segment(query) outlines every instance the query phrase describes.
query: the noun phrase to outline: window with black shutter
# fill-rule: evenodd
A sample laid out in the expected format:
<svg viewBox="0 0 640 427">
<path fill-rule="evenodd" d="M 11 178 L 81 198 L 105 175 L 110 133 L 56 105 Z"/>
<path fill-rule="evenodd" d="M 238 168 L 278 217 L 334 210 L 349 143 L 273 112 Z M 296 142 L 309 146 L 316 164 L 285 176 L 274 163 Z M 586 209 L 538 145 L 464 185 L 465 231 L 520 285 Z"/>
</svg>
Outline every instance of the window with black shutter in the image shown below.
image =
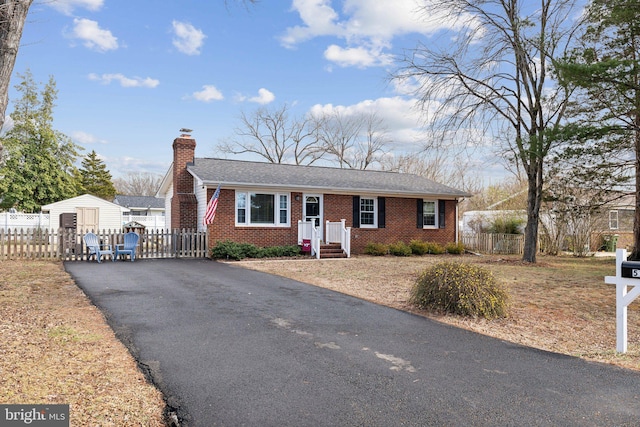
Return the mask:
<svg viewBox="0 0 640 427">
<path fill-rule="evenodd" d="M 438 203 L 438 227 L 442 229 L 446 228 L 445 227 L 445 217 L 446 219 L 445 210 L 445 200 L 439 200 Z"/>
<path fill-rule="evenodd" d="M 360 226 L 360 197 L 358 196 L 353 196 L 353 209 L 352 220 L 353 224 L 352 227 L 355 228 L 359 228 Z"/>
</svg>

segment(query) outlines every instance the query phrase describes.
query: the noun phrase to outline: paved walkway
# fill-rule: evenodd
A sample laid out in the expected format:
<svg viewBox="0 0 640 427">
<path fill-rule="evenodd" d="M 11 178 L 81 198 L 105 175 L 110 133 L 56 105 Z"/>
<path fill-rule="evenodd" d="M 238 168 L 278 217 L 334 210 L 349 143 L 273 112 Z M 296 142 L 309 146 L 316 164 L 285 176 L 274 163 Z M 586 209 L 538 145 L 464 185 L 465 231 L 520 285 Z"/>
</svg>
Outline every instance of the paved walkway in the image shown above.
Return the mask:
<svg viewBox="0 0 640 427">
<path fill-rule="evenodd" d="M 139 260 L 132 262 L 69 262 L 64 265 L 97 306 L 103 310 L 114 330 L 152 376 L 186 426 L 598 426 L 640 426 L 640 373 L 515 345 L 299 282 L 207 260 Z"/>
</svg>

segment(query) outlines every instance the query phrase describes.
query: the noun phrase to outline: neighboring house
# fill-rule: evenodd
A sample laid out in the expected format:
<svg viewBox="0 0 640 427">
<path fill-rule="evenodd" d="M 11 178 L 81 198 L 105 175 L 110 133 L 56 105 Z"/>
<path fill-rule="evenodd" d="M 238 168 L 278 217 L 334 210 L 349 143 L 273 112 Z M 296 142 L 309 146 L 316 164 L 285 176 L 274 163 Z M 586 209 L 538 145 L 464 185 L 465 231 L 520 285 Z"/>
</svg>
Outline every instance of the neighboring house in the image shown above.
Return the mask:
<svg viewBox="0 0 640 427">
<path fill-rule="evenodd" d="M 144 226 L 144 230 L 163 230 L 169 227 L 165 217 L 165 203 L 164 199 L 151 196 L 137 196 L 116 195 L 113 202 L 129 209 L 129 213 L 123 216 L 123 224 L 128 225 L 135 223 Z"/>
<path fill-rule="evenodd" d="M 469 194 L 416 175 L 387 172 L 293 165 L 194 157 L 196 141 L 188 135 L 183 135 L 173 141 L 173 163 L 163 180 L 157 195 L 165 199 L 166 216 L 171 228 L 204 228 L 203 219 L 207 204 L 219 184 L 221 189 L 215 220 L 208 228 L 210 248 L 218 241 L 229 240 L 263 246 L 295 245 L 300 243 L 298 222 L 313 222 L 319 229 L 322 237 L 325 221 L 339 222 L 344 218 L 346 227 L 351 227 L 351 252 L 360 254 L 368 243 L 394 243 L 400 241 L 407 243 L 413 239 L 445 243 L 458 241 L 458 202 Z"/>
<path fill-rule="evenodd" d="M 117 195 L 116 196 L 113 201 L 116 204 L 125 207 L 129 209 L 129 215 L 134 216 L 165 216 L 165 210 L 164 199 L 151 196 L 139 196 Z"/>
<path fill-rule="evenodd" d="M 123 215 L 129 211 L 128 208 L 121 206 L 92 195 L 85 194 L 79 196 L 46 205 L 42 206 L 42 211 L 50 213 L 50 228 L 56 230 L 65 225 L 60 222 L 61 218 L 61 214 L 75 214 L 75 221 L 77 230 L 81 231 L 90 230 L 121 230 L 123 223 Z"/>
<path fill-rule="evenodd" d="M 631 193 L 606 204 L 602 211 L 602 215 L 597 219 L 594 232 L 592 235 L 592 242 L 591 246 L 592 250 L 601 249 L 611 237 L 615 236 L 614 242 L 617 244 L 617 247 L 631 249 L 634 245 L 633 233 L 635 212 L 635 196 Z"/>
</svg>

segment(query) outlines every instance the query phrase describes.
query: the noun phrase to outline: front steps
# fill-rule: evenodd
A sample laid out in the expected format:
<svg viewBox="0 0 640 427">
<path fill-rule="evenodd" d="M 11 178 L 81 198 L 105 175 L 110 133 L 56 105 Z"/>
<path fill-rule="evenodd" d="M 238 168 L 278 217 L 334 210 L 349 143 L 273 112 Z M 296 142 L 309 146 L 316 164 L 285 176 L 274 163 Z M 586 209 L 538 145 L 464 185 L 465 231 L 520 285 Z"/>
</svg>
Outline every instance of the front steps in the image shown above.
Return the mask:
<svg viewBox="0 0 640 427">
<path fill-rule="evenodd" d="M 320 249 L 320 259 L 331 258 L 347 258 L 347 254 L 342 250 L 340 244 L 330 243 L 332 244 L 321 244 Z"/>
</svg>

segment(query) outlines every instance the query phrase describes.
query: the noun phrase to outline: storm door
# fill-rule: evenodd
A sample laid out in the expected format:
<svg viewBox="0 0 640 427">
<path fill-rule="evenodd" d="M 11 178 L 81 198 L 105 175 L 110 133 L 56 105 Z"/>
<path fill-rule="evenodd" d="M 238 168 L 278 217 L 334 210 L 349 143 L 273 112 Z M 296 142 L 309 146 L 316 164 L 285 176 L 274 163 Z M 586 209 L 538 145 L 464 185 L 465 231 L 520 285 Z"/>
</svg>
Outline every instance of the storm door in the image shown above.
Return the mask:
<svg viewBox="0 0 640 427">
<path fill-rule="evenodd" d="M 308 221 L 312 222 L 318 229 L 319 235 L 323 241 L 324 239 L 323 233 L 322 206 L 322 196 L 318 195 L 306 194 L 304 196 L 303 217 L 303 221 Z"/>
</svg>

